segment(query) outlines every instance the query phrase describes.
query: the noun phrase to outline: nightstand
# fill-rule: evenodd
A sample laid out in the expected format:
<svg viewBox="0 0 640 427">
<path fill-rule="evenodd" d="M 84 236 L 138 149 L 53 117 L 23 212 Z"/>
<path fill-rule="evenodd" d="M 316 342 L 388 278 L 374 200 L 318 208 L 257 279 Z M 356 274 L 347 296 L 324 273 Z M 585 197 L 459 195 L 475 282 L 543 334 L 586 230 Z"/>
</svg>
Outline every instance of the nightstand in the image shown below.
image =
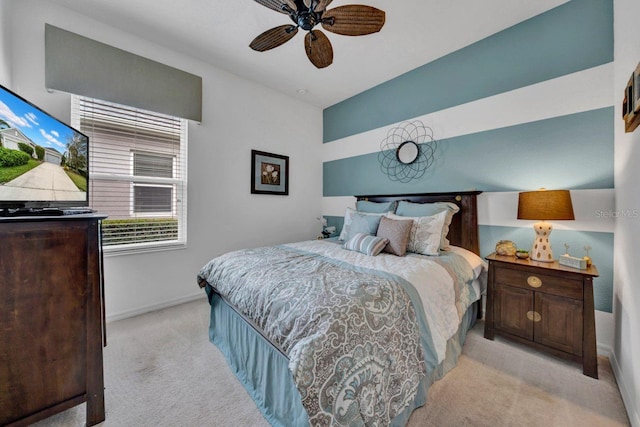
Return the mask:
<svg viewBox="0 0 640 427">
<path fill-rule="evenodd" d="M 493 340 L 496 334 L 528 345 L 556 356 L 582 363 L 584 375 L 598 379 L 593 290 L 593 278 L 599 276 L 595 266 L 582 270 L 561 265 L 556 261 L 550 263 L 519 259 L 514 256 L 502 256 L 494 253 L 485 258 L 489 261 L 488 286 L 484 337 Z"/>
</svg>

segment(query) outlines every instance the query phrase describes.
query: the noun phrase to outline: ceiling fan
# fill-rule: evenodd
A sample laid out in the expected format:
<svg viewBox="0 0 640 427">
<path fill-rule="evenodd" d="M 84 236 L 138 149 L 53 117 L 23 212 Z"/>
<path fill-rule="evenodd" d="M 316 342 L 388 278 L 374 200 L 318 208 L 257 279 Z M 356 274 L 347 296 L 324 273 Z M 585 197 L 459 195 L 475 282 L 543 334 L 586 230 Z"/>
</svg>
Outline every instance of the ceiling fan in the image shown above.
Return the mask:
<svg viewBox="0 0 640 427">
<path fill-rule="evenodd" d="M 380 31 L 385 22 L 385 12 L 374 7 L 363 5 L 346 5 L 327 10 L 325 9 L 333 0 L 254 0 L 258 3 L 272 10 L 288 15 L 294 23 L 276 27 L 266 31 L 256 37 L 249 45 L 253 50 L 262 52 L 280 46 L 295 36 L 300 28 L 308 32 L 305 37 L 305 50 L 310 61 L 318 68 L 325 68 L 333 63 L 333 51 L 331 43 L 324 33 L 314 27 L 319 24 L 327 31 L 343 35 L 355 36 L 371 34 Z"/>
</svg>

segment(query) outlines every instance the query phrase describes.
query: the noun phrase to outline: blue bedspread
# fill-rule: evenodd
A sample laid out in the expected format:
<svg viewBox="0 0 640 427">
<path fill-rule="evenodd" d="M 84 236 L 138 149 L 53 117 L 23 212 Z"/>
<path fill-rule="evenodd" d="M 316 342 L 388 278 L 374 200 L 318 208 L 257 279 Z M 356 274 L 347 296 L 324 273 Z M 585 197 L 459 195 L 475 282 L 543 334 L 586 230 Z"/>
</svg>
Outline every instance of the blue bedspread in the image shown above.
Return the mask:
<svg viewBox="0 0 640 427">
<path fill-rule="evenodd" d="M 425 357 L 421 343 L 420 325 L 425 325 L 424 311 L 410 284 L 397 276 L 357 267 L 318 255 L 281 246 L 231 252 L 212 260 L 203 267 L 198 276 L 201 286 L 208 284 L 254 323 L 289 359 L 289 367 L 311 424 L 322 426 L 388 426 L 396 415 L 413 402 L 417 391 L 426 375 Z"/>
</svg>

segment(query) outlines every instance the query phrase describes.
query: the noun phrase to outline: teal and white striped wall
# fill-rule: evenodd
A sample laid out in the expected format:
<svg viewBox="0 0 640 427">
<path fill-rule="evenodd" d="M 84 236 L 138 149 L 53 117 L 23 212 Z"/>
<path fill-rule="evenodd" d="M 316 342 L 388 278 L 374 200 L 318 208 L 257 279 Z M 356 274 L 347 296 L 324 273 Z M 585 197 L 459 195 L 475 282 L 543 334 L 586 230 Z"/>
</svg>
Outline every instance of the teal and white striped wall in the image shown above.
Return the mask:
<svg viewBox="0 0 640 427">
<path fill-rule="evenodd" d="M 540 189 L 571 189 L 576 221 L 555 221 L 551 241 L 556 257 L 564 252 L 564 243 L 569 243 L 572 256 L 583 256 L 585 244 L 593 248 L 590 254 L 601 273 L 594 286 L 596 309 L 607 314 L 612 312 L 614 216 L 634 213 L 614 212 L 613 0 L 573 0 L 371 89 L 324 110 L 323 183 L 323 214 L 340 229 L 345 208 L 355 204 L 353 195 L 433 192 L 475 189 L 483 191 L 479 200 L 480 241 L 482 256 L 492 252 L 498 240 L 508 239 L 527 249 L 533 241 L 532 221 L 516 220 L 518 191 Z M 388 130 L 403 121 L 418 119 L 433 129 L 438 145 L 435 163 L 422 178 L 404 184 L 392 181 L 380 170 L 377 154 Z"/>
</svg>

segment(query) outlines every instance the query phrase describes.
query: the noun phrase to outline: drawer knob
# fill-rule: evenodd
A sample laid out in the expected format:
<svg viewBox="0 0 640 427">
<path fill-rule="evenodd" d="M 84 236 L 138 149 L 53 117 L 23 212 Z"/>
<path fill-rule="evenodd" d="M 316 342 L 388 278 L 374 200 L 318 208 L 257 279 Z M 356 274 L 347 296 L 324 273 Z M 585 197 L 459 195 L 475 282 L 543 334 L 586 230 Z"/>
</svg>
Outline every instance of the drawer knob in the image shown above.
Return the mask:
<svg viewBox="0 0 640 427">
<path fill-rule="evenodd" d="M 527 282 L 529 286 L 534 288 L 538 288 L 542 286 L 542 280 L 536 276 L 530 276 L 527 278 Z"/>
<path fill-rule="evenodd" d="M 540 322 L 541 320 L 541 316 L 538 312 L 534 311 L 528 311 L 527 314 L 527 318 L 531 321 L 536 322 Z"/>
</svg>

